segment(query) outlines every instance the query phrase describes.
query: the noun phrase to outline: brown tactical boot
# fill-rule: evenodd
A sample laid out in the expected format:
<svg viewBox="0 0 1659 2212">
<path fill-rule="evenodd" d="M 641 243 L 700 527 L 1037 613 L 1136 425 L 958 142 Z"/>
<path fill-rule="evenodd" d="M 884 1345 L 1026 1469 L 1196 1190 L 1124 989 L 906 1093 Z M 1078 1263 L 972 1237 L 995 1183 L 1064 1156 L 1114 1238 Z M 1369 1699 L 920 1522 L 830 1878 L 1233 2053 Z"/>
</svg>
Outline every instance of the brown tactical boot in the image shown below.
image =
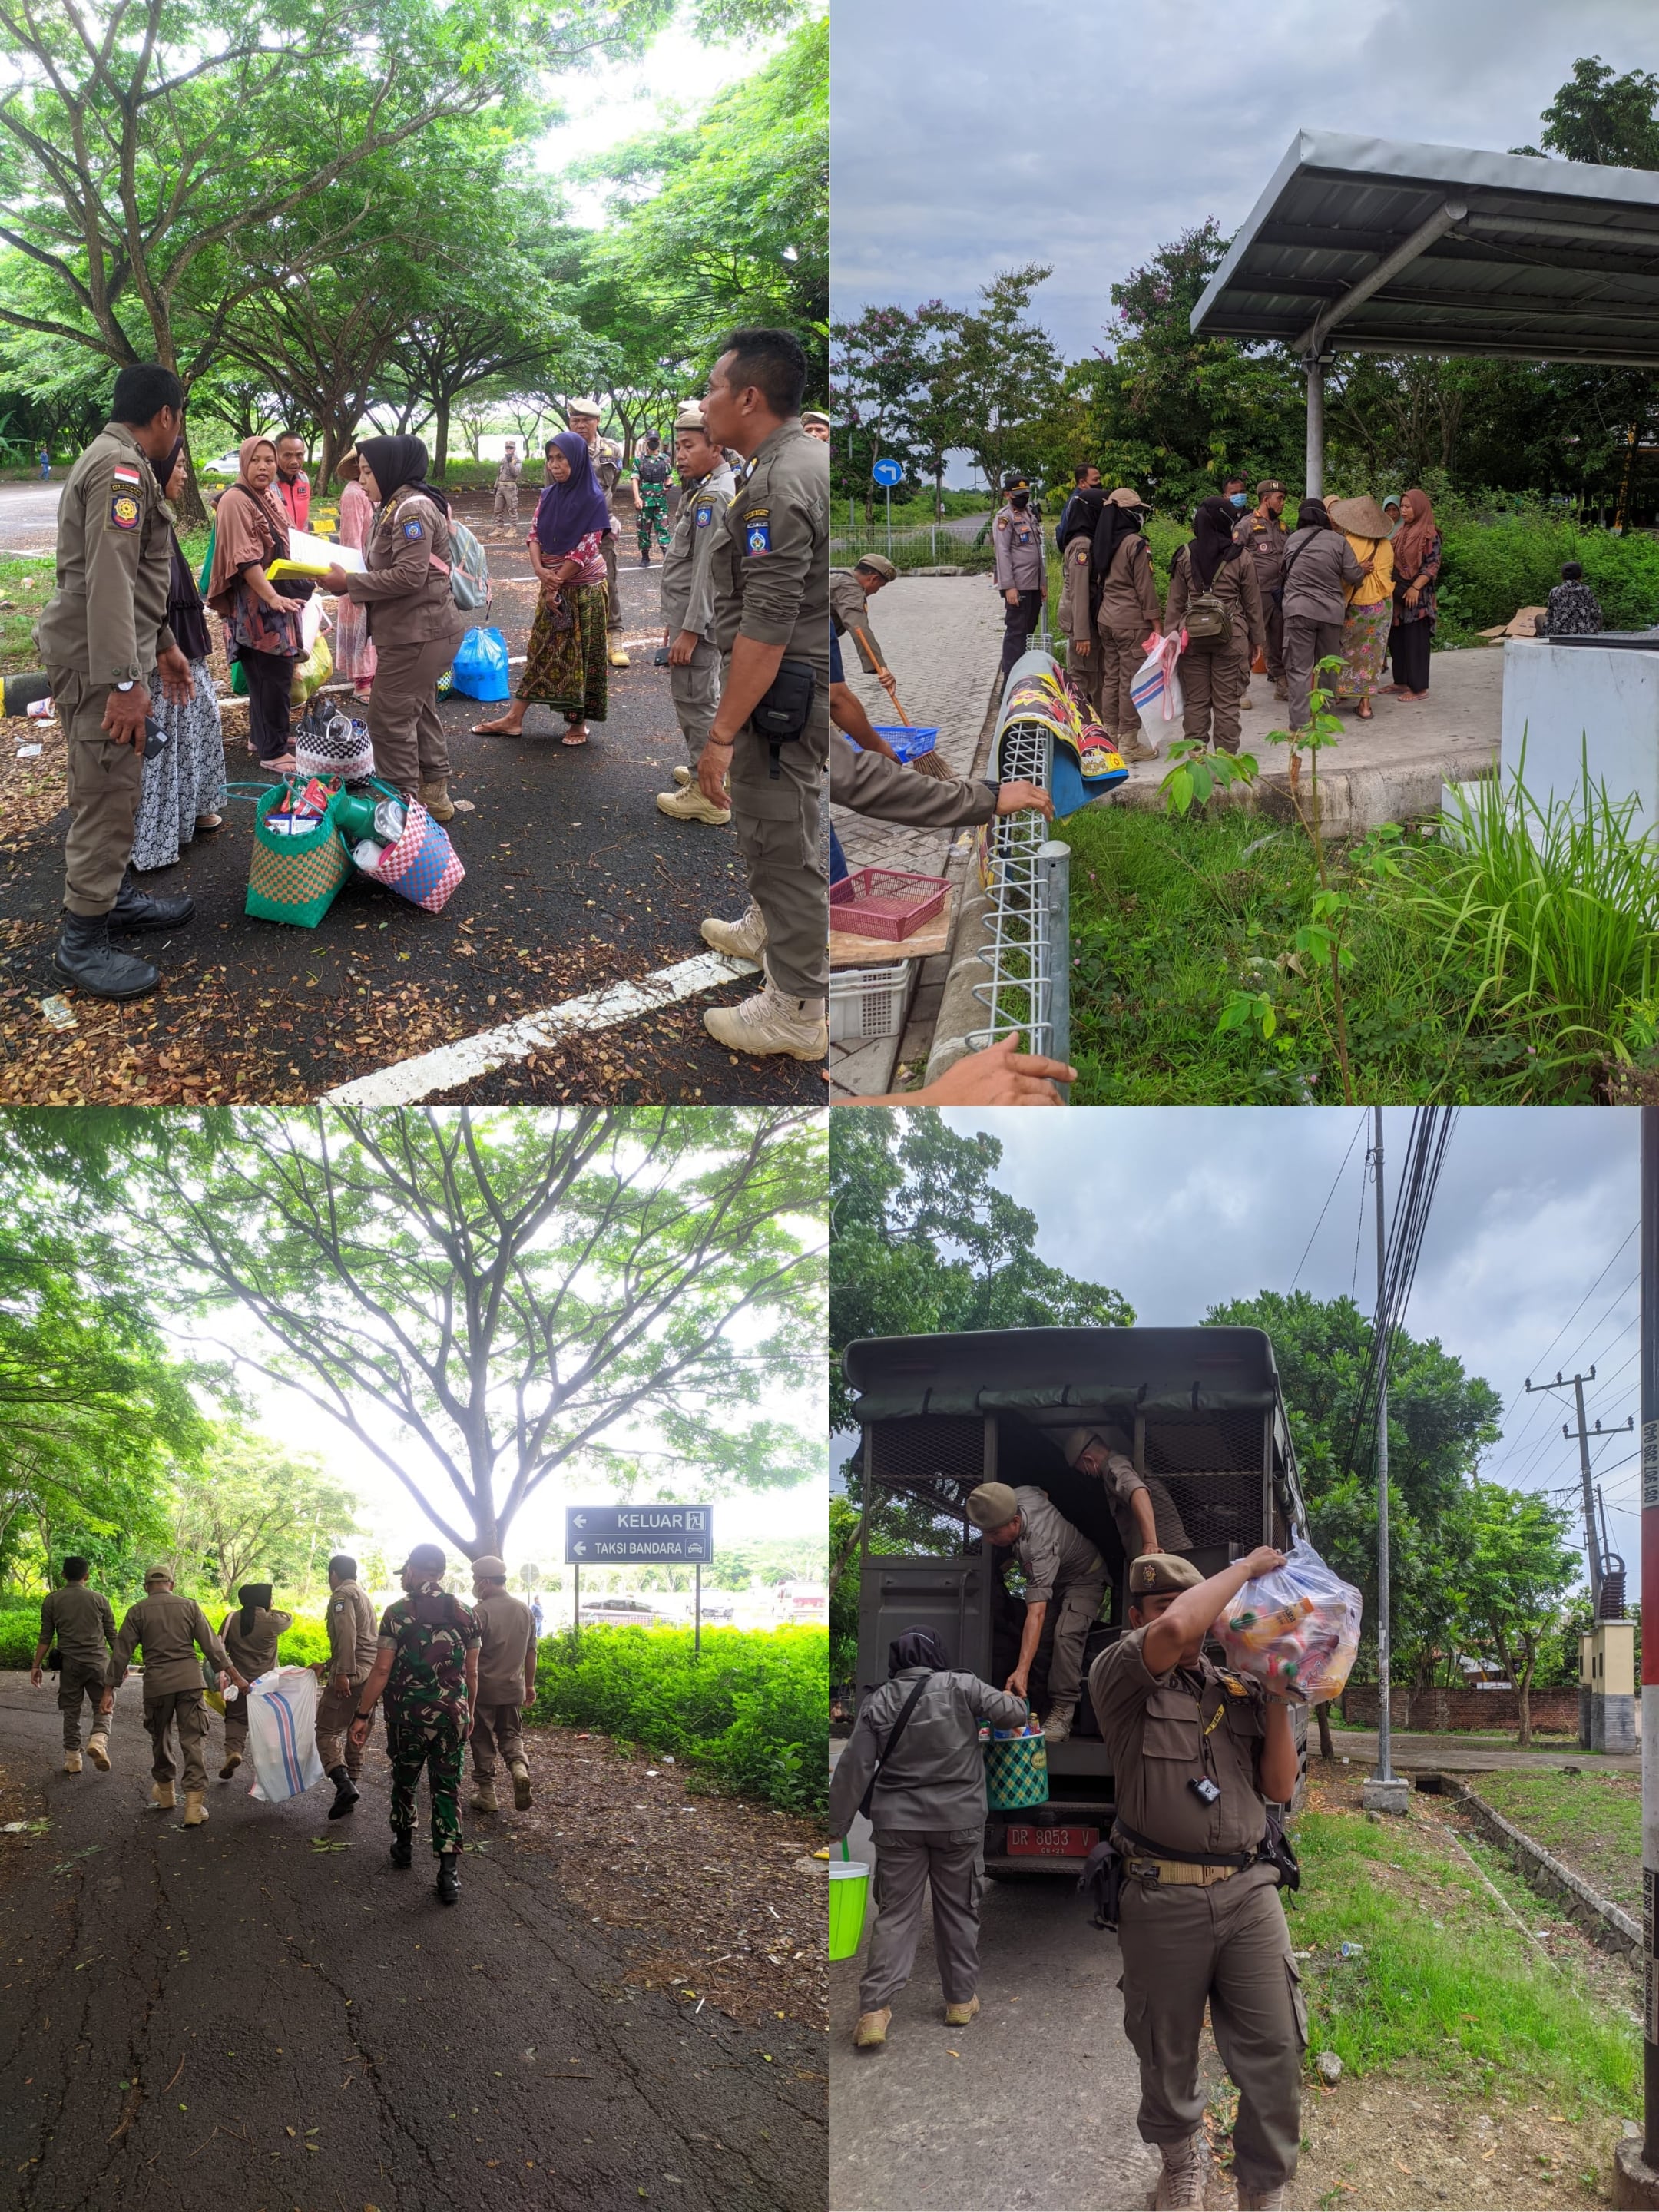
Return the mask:
<svg viewBox="0 0 1659 2212">
<path fill-rule="evenodd" d="M 1137 731 L 1121 733 L 1115 740 L 1117 749 L 1126 763 L 1148 761 L 1158 757 L 1158 747 L 1146 739 L 1143 732 Z"/>
<path fill-rule="evenodd" d="M 1285 2190 L 1282 2185 L 1270 2191 L 1251 2191 L 1241 2186 L 1238 2191 L 1238 2205 L 1241 2212 L 1285 2212 Z"/>
<path fill-rule="evenodd" d="M 1182 2212 L 1182 2208 L 1202 2209 L 1208 2175 L 1207 2142 L 1201 2129 L 1181 2143 L 1160 2145 L 1163 2165 L 1153 2202 L 1155 2212 Z"/>
<path fill-rule="evenodd" d="M 155 1781 L 152 1787 L 151 1804 L 154 1808 L 166 1810 L 174 1808 L 176 1802 L 174 1785 L 172 1781 Z"/>
<path fill-rule="evenodd" d="M 530 1809 L 532 1802 L 531 1778 L 527 1765 L 523 1759 L 513 1762 L 511 1769 L 514 1782 L 515 1809 L 521 1810 Z"/>
<path fill-rule="evenodd" d="M 947 2026 L 957 2027 L 968 2025 L 979 2013 L 981 2007 L 980 1999 L 976 1994 L 964 2003 L 949 2004 L 945 2008 L 945 2021 Z"/>
<path fill-rule="evenodd" d="M 499 1810 L 493 1778 L 478 1778 L 476 1782 L 474 1793 L 470 1801 L 470 1808 L 482 1812 L 494 1813 Z"/>
<path fill-rule="evenodd" d="M 860 2014 L 857 2021 L 854 2034 L 854 2047 L 861 2050 L 876 2050 L 884 2046 L 891 2014 L 890 2007 Z"/>
<path fill-rule="evenodd" d="M 79 1774 L 82 1770 L 82 1760 L 81 1752 L 77 1749 L 65 1751 L 64 1770 L 66 1774 Z"/>
<path fill-rule="evenodd" d="M 828 1055 L 829 1033 L 825 999 L 797 999 L 783 994 L 768 979 L 760 991 L 731 1006 L 715 1006 L 703 1014 L 704 1029 L 728 1048 L 756 1055 L 786 1054 L 799 1060 L 821 1060 Z"/>
<path fill-rule="evenodd" d="M 204 1824 L 209 1819 L 203 1791 L 187 1790 L 185 1793 L 184 1826 L 189 1827 Z"/>
<path fill-rule="evenodd" d="M 730 957 L 759 961 L 767 939 L 766 923 L 759 908 L 751 901 L 742 916 L 734 923 L 718 917 L 706 918 L 699 927 L 704 941 L 715 950 Z"/>
<path fill-rule="evenodd" d="M 94 1766 L 100 1771 L 109 1771 L 111 1764 L 107 1750 L 107 1735 L 102 1729 L 93 1731 L 88 1742 L 88 1752 Z"/>
<path fill-rule="evenodd" d="M 422 802 L 430 815 L 441 823 L 447 823 L 458 811 L 449 796 L 446 780 L 421 783 L 419 793 Z"/>
<path fill-rule="evenodd" d="M 219 1771 L 219 1780 L 225 1781 L 233 1778 L 238 1767 L 242 1762 L 242 1754 L 237 1752 L 228 1752 L 226 1759 Z"/>
</svg>

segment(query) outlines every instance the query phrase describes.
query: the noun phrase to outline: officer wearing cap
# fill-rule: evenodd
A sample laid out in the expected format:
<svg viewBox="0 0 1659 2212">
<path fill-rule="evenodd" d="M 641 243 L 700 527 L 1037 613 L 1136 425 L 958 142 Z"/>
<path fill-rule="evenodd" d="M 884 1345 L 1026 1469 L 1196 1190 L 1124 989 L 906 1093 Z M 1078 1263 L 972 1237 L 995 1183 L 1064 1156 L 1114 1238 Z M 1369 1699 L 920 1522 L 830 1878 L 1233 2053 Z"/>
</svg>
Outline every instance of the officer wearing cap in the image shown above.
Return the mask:
<svg viewBox="0 0 1659 2212">
<path fill-rule="evenodd" d="M 1048 1711 L 1042 1720 L 1045 1735 L 1054 1743 L 1068 1737 L 1079 1693 L 1087 1634 L 1098 1619 L 1107 1582 L 1107 1570 L 1094 1543 L 1060 1513 L 1042 1490 L 1028 1484 L 1016 1487 L 995 1481 L 978 1486 L 967 1500 L 967 1516 L 994 1547 L 1012 1547 L 1024 1575 L 1024 1620 L 1018 1657 L 1004 1688 L 1019 1697 L 1028 1697 L 1030 1676 L 1041 1644 L 1051 1638 L 1048 1670 Z"/>
<path fill-rule="evenodd" d="M 236 1668 L 198 1603 L 175 1594 L 172 1570 L 159 1565 L 145 1574 L 143 1598 L 127 1610 L 110 1655 L 105 1680 L 112 1702 L 137 1650 L 142 1649 L 144 1724 L 153 1744 L 153 1807 L 169 1810 L 175 1805 L 175 1765 L 168 1747 L 169 1735 L 176 1729 L 185 1784 L 185 1826 L 200 1826 L 209 1818 L 204 1804 L 207 1778 L 204 1749 L 209 1728 L 201 1658 L 217 1671 L 221 1688 L 229 1680 L 246 1697 L 250 1683 Z"/>
<path fill-rule="evenodd" d="M 1102 1482 L 1127 1559 L 1133 1562 L 1140 1553 L 1189 1552 L 1193 1547 L 1170 1492 L 1158 1477 L 1142 1475 L 1110 1434 L 1085 1425 L 1069 1431 L 1061 1440 L 1062 1453 L 1072 1468 Z"/>
<path fill-rule="evenodd" d="M 1021 475 L 1012 475 L 1004 482 L 1005 502 L 993 525 L 994 580 L 1005 602 L 1005 635 L 1000 659 L 1003 679 L 1028 648 L 1030 635 L 1037 629 L 1048 587 L 1042 523 L 1031 511 L 1030 479 Z"/>
<path fill-rule="evenodd" d="M 355 1557 L 342 1553 L 331 1556 L 327 1570 L 331 1595 L 325 1615 L 331 1656 L 320 1670 L 325 1684 L 316 1712 L 316 1747 L 325 1771 L 336 1786 L 336 1797 L 328 1818 L 347 1817 L 358 1800 L 363 1748 L 350 1728 L 362 1688 L 378 1656 L 378 1629 L 372 1600 L 357 1581 L 358 1565 Z"/>
<path fill-rule="evenodd" d="M 569 428 L 586 441 L 590 449 L 594 475 L 605 495 L 608 526 L 600 541 L 605 568 L 608 595 L 608 629 L 614 634 L 623 629 L 617 560 L 617 538 L 619 526 L 615 514 L 615 494 L 624 459 L 621 447 L 600 434 L 601 408 L 596 398 L 582 397 L 570 401 L 566 410 Z M 627 653 L 613 641 L 608 656 L 611 665 L 623 669 L 630 665 Z"/>
<path fill-rule="evenodd" d="M 1286 488 L 1280 480 L 1267 478 L 1257 483 L 1255 508 L 1242 519 L 1234 531 L 1235 538 L 1246 548 L 1255 574 L 1265 619 L 1267 672 L 1277 699 L 1287 698 L 1284 653 L 1284 617 L 1276 593 L 1282 575 L 1287 530 L 1281 518 L 1286 500 Z M 1247 679 L 1247 690 L 1239 703 L 1243 709 L 1251 707 Z"/>
<path fill-rule="evenodd" d="M 803 411 L 800 418 L 803 429 L 809 434 L 828 445 L 831 440 L 832 427 L 831 418 L 821 410 L 807 410 Z"/>
<path fill-rule="evenodd" d="M 1256 1681 L 1215 1666 L 1203 1649 L 1214 1622 L 1249 1581 L 1283 1565 L 1283 1555 L 1267 1545 L 1206 1580 L 1189 1560 L 1155 1551 L 1135 1559 L 1129 1571 L 1129 1628 L 1090 1668 L 1089 1692 L 1115 1779 L 1117 1820 L 1112 1833 L 1124 1867 L 1119 1925 L 1126 2032 L 1140 2063 L 1139 2134 L 1163 2154 L 1156 2207 L 1202 2207 L 1207 2161 L 1198 2055 L 1206 2002 L 1218 2048 L 1241 2097 L 1233 2134 L 1240 2212 L 1279 2212 L 1297 2163 L 1306 2016 L 1273 1863 L 1262 1856 L 1269 1802 L 1287 1806 L 1297 1785 L 1298 1757 L 1286 1705 Z"/>
<path fill-rule="evenodd" d="M 708 437 L 702 404 L 690 401 L 676 415 L 673 457 L 680 477 L 681 495 L 671 539 L 663 556 L 661 605 L 672 701 L 689 751 L 689 764 L 674 768 L 675 790 L 656 795 L 657 808 L 672 818 L 723 826 L 731 820 L 731 809 L 710 800 L 696 781 L 696 769 L 718 709 L 721 658 L 715 640 L 713 559 L 738 483 L 721 448 Z"/>
<path fill-rule="evenodd" d="M 881 554 L 872 553 L 860 556 L 851 569 L 831 568 L 830 581 L 832 627 L 837 638 L 850 636 L 864 672 L 874 675 L 891 698 L 896 693 L 896 681 L 870 623 L 868 599 L 898 576 L 895 564 Z"/>
<path fill-rule="evenodd" d="M 537 1651 L 531 1607 L 507 1592 L 506 1562 L 492 1554 L 473 1560 L 474 1611 L 482 1632 L 476 1708 L 471 1740 L 475 1790 L 470 1804 L 477 1810 L 493 1813 L 498 1809 L 494 1782 L 497 1751 L 513 1778 L 515 1808 L 526 1811 L 532 1802 L 531 1779 L 522 1735 L 521 1711 L 534 1696 Z"/>
</svg>

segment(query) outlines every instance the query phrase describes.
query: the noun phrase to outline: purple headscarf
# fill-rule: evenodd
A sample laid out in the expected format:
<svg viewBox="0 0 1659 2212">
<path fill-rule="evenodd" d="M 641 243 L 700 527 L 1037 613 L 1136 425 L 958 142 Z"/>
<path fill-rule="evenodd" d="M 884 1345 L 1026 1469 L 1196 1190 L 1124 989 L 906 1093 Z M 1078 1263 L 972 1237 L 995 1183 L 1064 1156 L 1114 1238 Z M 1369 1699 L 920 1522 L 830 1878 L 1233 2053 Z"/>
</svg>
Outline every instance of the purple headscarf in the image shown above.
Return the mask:
<svg viewBox="0 0 1659 2212">
<path fill-rule="evenodd" d="M 570 475 L 564 483 L 548 483 L 539 497 L 533 532 L 544 554 L 556 558 L 568 556 L 586 534 L 606 530 L 610 515 L 605 493 L 593 471 L 591 453 L 585 440 L 570 430 L 556 434 L 552 442 L 569 463 Z"/>
</svg>

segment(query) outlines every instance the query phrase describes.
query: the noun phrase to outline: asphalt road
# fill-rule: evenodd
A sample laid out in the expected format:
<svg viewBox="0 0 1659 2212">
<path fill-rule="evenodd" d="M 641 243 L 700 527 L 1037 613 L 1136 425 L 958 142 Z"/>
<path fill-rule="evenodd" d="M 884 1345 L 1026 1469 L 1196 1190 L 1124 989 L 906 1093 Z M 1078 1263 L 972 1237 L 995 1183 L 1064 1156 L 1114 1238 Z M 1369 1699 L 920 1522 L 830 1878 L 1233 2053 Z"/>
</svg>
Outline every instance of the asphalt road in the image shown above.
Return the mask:
<svg viewBox="0 0 1659 2212">
<path fill-rule="evenodd" d="M 57 506 L 61 490 L 61 473 L 49 483 L 0 483 L 0 553 L 50 553 L 54 548 Z"/>
<path fill-rule="evenodd" d="M 1620 1754 L 1593 1753 L 1552 1744 L 1521 1749 L 1512 1742 L 1469 1741 L 1450 1735 L 1395 1730 L 1391 1740 L 1391 1763 L 1402 1772 L 1430 1771 L 1477 1772 L 1517 1767 L 1574 1765 L 1640 1771 L 1641 1753 Z M 1374 1730 L 1333 1729 L 1333 1748 L 1338 1761 L 1346 1758 L 1353 1766 L 1367 1772 L 1375 1766 L 1377 1738 Z"/>
<path fill-rule="evenodd" d="M 631 667 L 611 672 L 609 718 L 586 748 L 566 749 L 545 710 L 534 709 L 520 739 L 472 737 L 469 726 L 501 711 L 453 697 L 441 708 L 453 755 L 452 793 L 474 805 L 448 825 L 468 877 L 436 916 L 355 877 L 314 931 L 248 918 L 243 912 L 254 804 L 233 798 L 227 830 L 189 846 L 177 867 L 145 876 L 146 889 L 190 891 L 197 911 L 189 927 L 141 946 L 164 972 L 159 992 L 115 1015 L 94 1014 L 82 1029 L 102 1036 L 118 1025 L 120 1052 L 166 1057 L 148 1076 L 152 1103 L 178 1103 L 184 1074 L 228 1083 L 230 1095 L 278 1103 L 311 1097 L 412 1054 L 706 953 L 698 927 L 704 915 L 738 916 L 747 901 L 733 833 L 663 817 L 653 802 L 686 754 L 668 694 L 668 671 L 656 667 L 659 568 L 641 569 L 626 537 L 619 581 Z M 480 1103 L 568 1095 L 696 1102 L 822 1098 L 825 1088 L 819 1064 L 735 1057 L 705 1032 L 703 1009 L 752 995 L 758 980 L 747 978 L 475 1081 L 464 1096 Z M 0 859 L 0 1017 L 39 1024 L 38 1000 L 60 989 L 49 964 L 62 900 L 62 811 Z M 534 605 L 527 559 L 520 549 L 490 541 L 495 623 L 521 653 Z M 254 780 L 240 714 L 228 720 L 229 775 Z"/>
<path fill-rule="evenodd" d="M 114 1771 L 63 1777 L 55 1701 L 15 1674 L 0 1686 L 0 1767 L 41 1778 L 51 1838 L 0 1861 L 0 2156 L 17 2212 L 428 2212 L 501 2204 L 611 2212 L 650 2204 L 705 2212 L 805 2212 L 824 2201 L 824 2132 L 813 2086 L 793 2077 L 822 2065 L 819 2039 L 781 2021 L 757 2033 L 628 1985 L 601 1932 L 566 1906 L 550 1863 L 533 1852 L 465 1853 L 460 1905 L 439 1907 L 423 1838 L 410 1873 L 390 1867 L 379 1741 L 368 1755 L 364 1798 L 349 1822 L 327 1823 L 324 1790 L 281 1808 L 255 1804 L 237 1784 L 213 1785 L 206 1827 L 147 1809 L 149 1779 L 137 1683 L 123 1687 L 112 1740 Z M 321 1834 L 352 1848 L 316 1852 Z"/>
</svg>

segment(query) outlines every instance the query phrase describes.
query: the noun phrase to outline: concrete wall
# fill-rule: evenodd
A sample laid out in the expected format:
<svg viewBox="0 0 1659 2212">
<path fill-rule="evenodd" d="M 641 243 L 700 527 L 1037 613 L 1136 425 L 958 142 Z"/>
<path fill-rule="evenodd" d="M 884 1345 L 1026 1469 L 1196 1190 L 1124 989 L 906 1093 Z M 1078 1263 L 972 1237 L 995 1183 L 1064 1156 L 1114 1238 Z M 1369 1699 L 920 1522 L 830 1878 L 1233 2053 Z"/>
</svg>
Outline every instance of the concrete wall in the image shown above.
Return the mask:
<svg viewBox="0 0 1659 2212">
<path fill-rule="evenodd" d="M 1566 801 L 1579 787 L 1587 758 L 1591 785 L 1604 784 L 1613 802 L 1633 797 L 1639 802 L 1637 831 L 1659 827 L 1659 653 L 1601 647 L 1571 647 L 1537 641 L 1509 640 L 1504 645 L 1500 773 L 1507 787 L 1519 771 L 1524 738 L 1526 790 L 1541 807 L 1550 797 Z"/>
<path fill-rule="evenodd" d="M 1514 1691 L 1432 1690 L 1414 1693 L 1395 1687 L 1391 1695 L 1390 1714 L 1393 1728 L 1425 1732 L 1474 1731 L 1516 1729 L 1519 1724 L 1519 1700 Z M 1534 1689 L 1529 1701 L 1534 1729 L 1558 1730 L 1577 1735 L 1579 1728 L 1579 1693 L 1577 1687 Z M 1350 1681 L 1340 1701 L 1343 1716 L 1351 1724 L 1374 1728 L 1378 1716 L 1377 1685 Z"/>
</svg>

